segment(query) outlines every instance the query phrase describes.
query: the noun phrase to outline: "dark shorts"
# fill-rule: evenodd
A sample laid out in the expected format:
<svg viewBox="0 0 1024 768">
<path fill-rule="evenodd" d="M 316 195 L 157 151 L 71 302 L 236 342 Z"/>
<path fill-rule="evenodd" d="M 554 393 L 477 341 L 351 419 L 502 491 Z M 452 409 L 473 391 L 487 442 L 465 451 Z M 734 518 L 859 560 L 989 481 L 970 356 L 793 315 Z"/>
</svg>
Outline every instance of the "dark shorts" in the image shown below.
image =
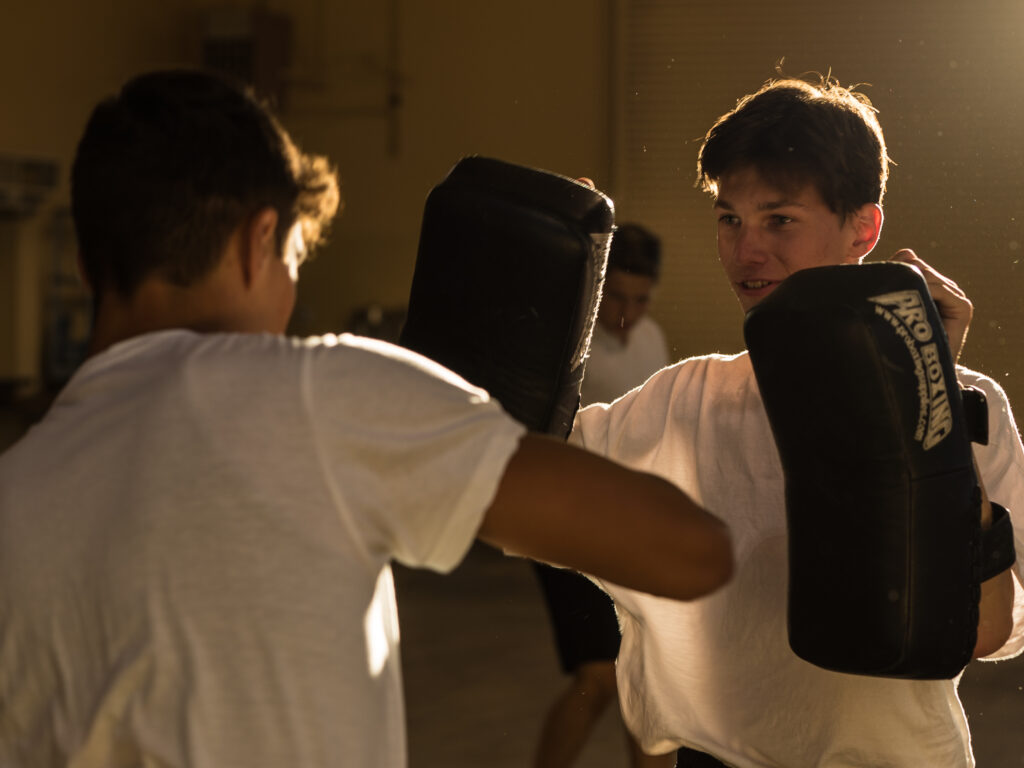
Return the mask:
<svg viewBox="0 0 1024 768">
<path fill-rule="evenodd" d="M 618 653 L 620 638 L 618 623 L 611 598 L 590 581 L 576 572 L 534 563 L 552 622 L 560 663 L 564 672 L 573 673 L 583 663 L 595 661 L 614 661 Z"/>
</svg>

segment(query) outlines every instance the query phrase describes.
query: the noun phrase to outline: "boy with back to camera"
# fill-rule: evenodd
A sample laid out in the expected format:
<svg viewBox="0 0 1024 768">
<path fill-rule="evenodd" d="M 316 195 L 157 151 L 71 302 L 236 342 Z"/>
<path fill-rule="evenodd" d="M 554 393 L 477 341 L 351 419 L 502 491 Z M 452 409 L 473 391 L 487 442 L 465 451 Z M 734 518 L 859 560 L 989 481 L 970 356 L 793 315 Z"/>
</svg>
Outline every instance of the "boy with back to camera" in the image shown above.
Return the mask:
<svg viewBox="0 0 1024 768">
<path fill-rule="evenodd" d="M 475 537 L 507 550 L 582 569 L 658 594 L 689 600 L 714 589 L 730 577 L 731 550 L 725 527 L 670 484 L 549 439 L 528 435 L 481 391 L 427 359 L 388 344 L 351 336 L 297 339 L 283 335 L 295 300 L 297 270 L 338 207 L 337 181 L 324 159 L 301 153 L 275 119 L 250 96 L 217 78 L 196 72 L 158 72 L 138 77 L 95 108 L 78 148 L 72 174 L 72 205 L 84 273 L 96 297 L 95 323 L 89 356 L 39 424 L 0 458 L 0 764 L 7 766 L 159 766 L 166 768 L 401 766 L 406 764 L 396 608 L 389 561 L 448 572 L 462 559 Z"/>
<path fill-rule="evenodd" d="M 736 547 L 736 574 L 730 586 L 691 604 L 660 599 L 605 583 L 617 606 L 623 635 L 618 664 L 620 699 L 625 718 L 648 752 L 680 748 L 678 765 L 748 768 L 909 768 L 919 766 L 972 767 L 968 726 L 952 680 L 905 680 L 841 674 L 821 669 L 798 658 L 788 646 L 786 621 L 787 549 L 783 472 L 747 354 L 695 357 L 666 368 L 612 406 L 596 405 L 579 413 L 570 440 L 581 446 L 670 479 L 704 505 L 716 510 L 731 527 Z M 740 101 L 709 130 L 698 157 L 698 184 L 713 197 L 721 265 L 745 313 L 789 275 L 816 266 L 859 263 L 876 245 L 882 223 L 882 201 L 889 163 L 881 128 L 867 99 L 829 79 L 816 83 L 781 78 Z M 989 400 L 989 445 L 973 448 L 987 496 L 1018 513 L 1024 508 L 1024 452 L 1004 393 L 993 380 L 960 366 L 959 380 L 982 389 Z M 983 583 L 975 657 L 1005 658 L 1024 646 L 1024 622 L 1012 620 L 1011 605 L 1021 577 L 1019 564 Z M 893 257 L 922 271 L 943 320 L 955 360 L 974 310 L 962 291 L 907 249 Z M 982 505 L 982 528 L 990 525 L 992 511 L 986 499 Z"/>
</svg>

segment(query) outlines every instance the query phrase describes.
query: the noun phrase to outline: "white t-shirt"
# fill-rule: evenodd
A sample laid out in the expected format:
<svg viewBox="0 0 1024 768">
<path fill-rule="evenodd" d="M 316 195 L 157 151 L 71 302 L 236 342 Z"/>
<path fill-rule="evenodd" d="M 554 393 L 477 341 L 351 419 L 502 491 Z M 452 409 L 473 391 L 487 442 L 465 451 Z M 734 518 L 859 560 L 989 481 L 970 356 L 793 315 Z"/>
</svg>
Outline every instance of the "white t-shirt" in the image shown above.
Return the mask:
<svg viewBox="0 0 1024 768">
<path fill-rule="evenodd" d="M 649 376 L 668 364 L 667 345 L 661 327 L 652 319 L 645 314 L 632 328 L 625 344 L 599 324 L 595 324 L 581 388 L 581 404 L 609 403 L 628 391 L 644 383 Z"/>
<path fill-rule="evenodd" d="M 485 394 L 430 361 L 391 345 L 350 336 L 298 340 L 272 336 L 165 331 L 128 340 L 85 362 L 39 425 L 0 458 L 0 766 L 251 768 L 293 766 L 403 766 L 407 760 L 391 560 L 443 571 L 453 568 L 468 550 L 523 430 Z"/>
<path fill-rule="evenodd" d="M 580 412 L 570 440 L 591 450 L 667 478 L 730 525 L 737 564 L 733 580 L 721 590 L 694 602 L 678 602 L 604 584 L 617 603 L 623 637 L 617 666 L 621 704 L 627 724 L 651 753 L 663 753 L 683 745 L 705 751 L 738 768 L 962 768 L 973 765 L 966 722 L 953 681 L 911 681 L 832 673 L 801 660 L 789 649 L 786 625 L 787 547 L 782 469 L 747 354 L 732 357 L 712 356 L 688 359 L 664 370 L 611 406 L 595 405 Z M 959 368 L 960 381 L 981 387 L 989 397 L 990 443 L 974 450 L 990 497 L 1018 513 L 1024 509 L 1024 454 L 1004 393 L 990 378 Z M 997 656 L 1013 655 L 1024 645 L 1024 625 L 1018 604 L 1012 638 Z M 1024 517 L 1016 515 L 1017 553 L 1024 553 Z"/>
</svg>

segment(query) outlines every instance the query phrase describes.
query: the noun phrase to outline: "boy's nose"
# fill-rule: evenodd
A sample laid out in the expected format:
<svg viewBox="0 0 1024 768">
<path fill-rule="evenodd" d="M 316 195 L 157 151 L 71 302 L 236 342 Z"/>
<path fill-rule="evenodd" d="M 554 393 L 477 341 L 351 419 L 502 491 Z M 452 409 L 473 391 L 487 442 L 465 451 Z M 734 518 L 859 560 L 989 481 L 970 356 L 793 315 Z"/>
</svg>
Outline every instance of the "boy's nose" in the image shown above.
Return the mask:
<svg viewBox="0 0 1024 768">
<path fill-rule="evenodd" d="M 741 227 L 734 242 L 733 254 L 736 261 L 741 263 L 754 262 L 761 262 L 765 260 L 767 254 L 762 237 L 757 228 L 749 227 Z"/>
</svg>

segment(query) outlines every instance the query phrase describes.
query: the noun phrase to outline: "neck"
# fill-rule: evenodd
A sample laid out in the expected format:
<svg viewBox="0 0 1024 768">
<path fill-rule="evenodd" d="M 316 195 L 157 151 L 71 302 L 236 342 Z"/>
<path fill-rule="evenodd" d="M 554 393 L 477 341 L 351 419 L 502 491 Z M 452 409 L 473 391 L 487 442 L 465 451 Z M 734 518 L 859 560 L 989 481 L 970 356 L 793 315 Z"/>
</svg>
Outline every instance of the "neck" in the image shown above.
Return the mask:
<svg viewBox="0 0 1024 768">
<path fill-rule="evenodd" d="M 185 329 L 203 333 L 257 331 L 253 319 L 230 291 L 226 291 L 216 280 L 205 280 L 194 286 L 180 287 L 155 278 L 149 278 L 129 297 L 122 297 L 114 291 L 107 291 L 97 297 L 98 304 L 88 351 L 89 356 L 95 355 L 115 344 L 133 337 L 162 330 Z"/>
</svg>

